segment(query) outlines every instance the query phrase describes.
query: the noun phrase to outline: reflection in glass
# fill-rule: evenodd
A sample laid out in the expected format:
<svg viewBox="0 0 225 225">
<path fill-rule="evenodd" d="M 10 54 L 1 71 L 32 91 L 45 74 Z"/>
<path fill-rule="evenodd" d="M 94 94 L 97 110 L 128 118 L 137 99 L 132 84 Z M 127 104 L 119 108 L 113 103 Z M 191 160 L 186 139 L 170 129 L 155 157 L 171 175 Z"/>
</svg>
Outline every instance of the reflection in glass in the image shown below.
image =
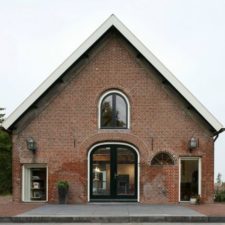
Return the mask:
<svg viewBox="0 0 225 225">
<path fill-rule="evenodd" d="M 131 196 L 135 194 L 135 153 L 126 148 L 118 148 L 117 151 L 117 195 L 127 195 L 127 196 L 131 195 Z"/>
<path fill-rule="evenodd" d="M 198 165 L 198 160 L 181 160 L 181 194 L 181 198 L 180 196 L 181 201 L 190 201 L 191 196 L 197 196 L 199 187 L 198 186 L 198 178 L 199 174 Z"/>
<path fill-rule="evenodd" d="M 93 156 L 92 171 L 92 189 L 93 195 L 110 195 L 110 148 L 108 147 L 106 148 L 100 148 L 94 152 Z"/>
<path fill-rule="evenodd" d="M 116 127 L 126 127 L 126 119 L 127 115 L 126 114 L 127 112 L 126 108 L 126 104 L 125 100 L 121 97 L 122 96 L 116 95 Z"/>
<path fill-rule="evenodd" d="M 107 96 L 105 99 L 104 99 L 102 103 L 101 108 L 102 126 L 105 127 L 112 127 L 113 123 L 112 125 L 112 95 Z"/>
<path fill-rule="evenodd" d="M 103 100 L 101 104 L 101 127 L 110 128 L 126 128 L 127 126 L 127 104 L 125 100 L 121 95 L 114 93 L 111 94 L 106 96 Z"/>
</svg>

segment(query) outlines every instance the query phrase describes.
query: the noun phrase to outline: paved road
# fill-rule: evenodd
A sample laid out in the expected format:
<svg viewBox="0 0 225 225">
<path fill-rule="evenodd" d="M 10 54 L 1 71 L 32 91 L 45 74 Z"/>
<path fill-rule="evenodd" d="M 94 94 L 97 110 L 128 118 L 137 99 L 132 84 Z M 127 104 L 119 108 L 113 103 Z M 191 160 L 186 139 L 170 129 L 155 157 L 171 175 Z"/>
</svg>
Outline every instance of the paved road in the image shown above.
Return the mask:
<svg viewBox="0 0 225 225">
<path fill-rule="evenodd" d="M 117 224 L 124 225 L 225 225 L 225 223 L 4 223 L 4 225 L 30 225 L 28 224 L 37 225 L 41 225 L 45 224 L 50 225 L 119 225 Z"/>
</svg>

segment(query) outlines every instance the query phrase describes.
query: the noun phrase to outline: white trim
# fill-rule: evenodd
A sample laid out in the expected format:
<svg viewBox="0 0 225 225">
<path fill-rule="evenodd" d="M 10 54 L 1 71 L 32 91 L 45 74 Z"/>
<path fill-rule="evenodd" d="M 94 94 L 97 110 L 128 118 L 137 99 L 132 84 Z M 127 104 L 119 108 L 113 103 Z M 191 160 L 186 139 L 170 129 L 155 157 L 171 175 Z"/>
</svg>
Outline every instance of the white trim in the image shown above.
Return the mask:
<svg viewBox="0 0 225 225">
<path fill-rule="evenodd" d="M 122 145 L 127 146 L 133 149 L 137 154 L 137 202 L 140 202 L 140 155 L 138 149 L 132 145 L 128 144 L 129 143 L 119 142 L 104 142 L 96 144 L 89 149 L 88 153 L 87 168 L 88 168 L 87 173 L 87 181 L 88 185 L 87 186 L 87 190 L 88 202 L 90 202 L 90 157 L 92 150 L 99 146 L 106 145 Z"/>
<path fill-rule="evenodd" d="M 178 193 L 179 197 L 178 195 L 179 202 L 190 202 L 188 201 L 181 201 L 180 197 L 181 191 L 181 161 L 184 160 L 197 160 L 198 162 L 198 193 L 201 197 L 202 189 L 202 175 L 201 160 L 202 160 L 201 157 L 180 157 L 179 160 L 179 182 L 178 191 L 179 189 Z"/>
<path fill-rule="evenodd" d="M 198 190 L 200 197 L 202 193 L 202 158 L 199 158 L 199 166 L 198 164 L 199 168 L 198 167 L 199 171 L 199 177 L 198 175 L 199 181 L 198 179 L 199 185 L 198 186 L 199 190 Z"/>
<path fill-rule="evenodd" d="M 22 189 L 21 187 L 22 194 L 21 192 L 22 196 L 21 194 L 22 198 L 21 200 L 24 201 L 25 195 L 24 194 L 25 180 L 25 168 L 23 164 L 22 169 Z"/>
<path fill-rule="evenodd" d="M 40 97 L 70 66 L 90 47 L 112 26 L 116 27 L 120 32 L 151 64 L 166 78 L 185 99 L 189 102 L 216 131 L 220 131 L 219 130 L 224 127 L 186 88 L 154 55 L 154 54 L 147 49 L 137 38 L 115 15 L 111 15 L 88 39 L 59 66 L 30 96 L 26 99 L 24 101 L 21 105 L 17 107 L 15 111 L 9 115 L 7 119 L 3 123 L 3 127 L 7 129 Z"/>
<path fill-rule="evenodd" d="M 103 94 L 102 95 L 99 100 L 98 105 L 98 127 L 99 129 L 103 129 L 105 128 L 101 128 L 101 105 L 102 101 L 107 95 L 112 93 L 116 93 L 120 95 L 125 99 L 127 106 L 127 128 L 124 129 L 130 129 L 130 104 L 129 100 L 126 95 L 122 92 L 116 89 L 112 89 L 108 91 L 107 91 Z M 112 128 L 115 129 L 117 128 Z"/>
<path fill-rule="evenodd" d="M 181 186 L 180 188 L 181 184 L 181 159 L 179 158 L 178 164 L 179 162 L 178 167 L 178 171 L 179 169 L 178 174 L 179 177 L 178 178 L 178 202 L 180 202 L 180 196 Z"/>
<path fill-rule="evenodd" d="M 22 201 L 25 202 L 48 202 L 48 166 L 45 164 L 23 164 L 22 169 L 22 190 L 21 188 L 22 194 Z M 40 201 L 30 200 L 26 200 L 24 199 L 25 197 L 25 169 L 30 169 L 32 168 L 46 168 L 46 200 Z"/>
</svg>

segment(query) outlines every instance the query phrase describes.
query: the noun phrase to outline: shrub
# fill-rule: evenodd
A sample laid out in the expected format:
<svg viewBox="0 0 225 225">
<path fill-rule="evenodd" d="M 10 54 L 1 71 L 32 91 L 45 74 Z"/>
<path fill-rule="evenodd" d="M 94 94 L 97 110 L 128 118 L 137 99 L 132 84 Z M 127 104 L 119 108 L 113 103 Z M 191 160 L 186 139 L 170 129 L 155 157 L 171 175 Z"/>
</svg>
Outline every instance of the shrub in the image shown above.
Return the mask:
<svg viewBox="0 0 225 225">
<path fill-rule="evenodd" d="M 0 128 L 0 194 L 8 194 L 12 192 L 12 164 L 11 139 L 8 133 Z"/>
<path fill-rule="evenodd" d="M 58 181 L 57 184 L 58 189 L 67 189 L 68 191 L 69 185 L 70 184 L 66 181 Z"/>
<path fill-rule="evenodd" d="M 221 190 L 223 191 L 217 191 L 215 195 L 215 201 L 218 202 L 225 202 L 225 190 Z"/>
</svg>

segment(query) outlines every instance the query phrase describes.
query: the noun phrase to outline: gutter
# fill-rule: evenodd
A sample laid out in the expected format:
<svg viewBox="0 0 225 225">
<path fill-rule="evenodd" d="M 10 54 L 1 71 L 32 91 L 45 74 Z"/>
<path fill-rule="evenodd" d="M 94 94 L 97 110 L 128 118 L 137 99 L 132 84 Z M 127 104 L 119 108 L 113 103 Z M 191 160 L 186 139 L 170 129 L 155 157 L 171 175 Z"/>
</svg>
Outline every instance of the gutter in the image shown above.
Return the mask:
<svg viewBox="0 0 225 225">
<path fill-rule="evenodd" d="M 221 128 L 220 130 L 215 133 L 214 144 L 215 142 L 219 136 L 219 134 L 225 131 L 225 128 Z"/>
</svg>

